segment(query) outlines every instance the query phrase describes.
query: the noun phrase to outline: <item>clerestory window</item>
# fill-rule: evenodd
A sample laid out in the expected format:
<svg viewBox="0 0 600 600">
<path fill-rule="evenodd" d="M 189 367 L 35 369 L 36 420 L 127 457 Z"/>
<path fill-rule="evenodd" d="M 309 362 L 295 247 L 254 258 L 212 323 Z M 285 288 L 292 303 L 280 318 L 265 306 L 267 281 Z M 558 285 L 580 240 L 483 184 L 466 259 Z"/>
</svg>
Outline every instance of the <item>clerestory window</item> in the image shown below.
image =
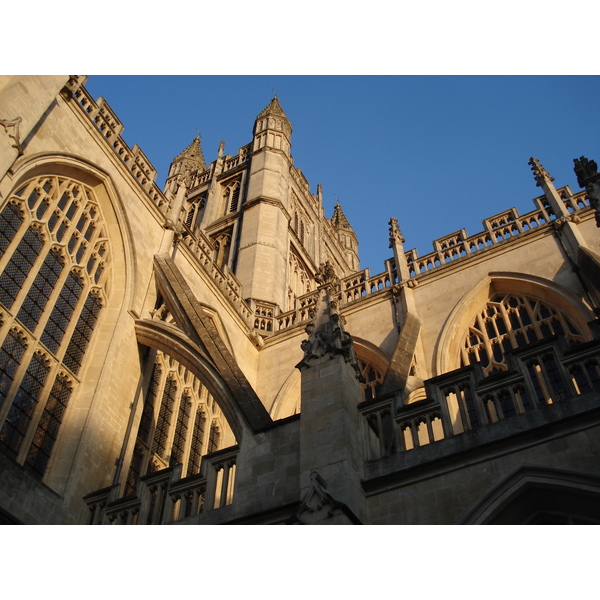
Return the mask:
<svg viewBox="0 0 600 600">
<path fill-rule="evenodd" d="M 101 211 L 92 189 L 75 180 L 54 176 L 43 176 L 29 181 L 12 193 L 0 212 L 0 451 L 26 467 L 34 475 L 42 478 L 48 467 L 69 403 L 79 384 L 79 373 L 106 300 L 106 283 L 110 261 L 109 244 Z"/>
<path fill-rule="evenodd" d="M 146 393 L 137 437 L 126 483 L 125 495 L 133 494 L 139 476 L 179 464 L 183 465 L 182 477 L 199 474 L 202 456 L 224 447 L 221 431 L 228 431 L 230 440 L 233 435 L 218 406 L 208 391 L 190 371 L 173 359 L 158 351 L 152 368 L 152 372 Z"/>
<path fill-rule="evenodd" d="M 584 342 L 584 337 L 569 318 L 557 307 L 546 301 L 520 294 L 496 294 L 477 315 L 466 335 L 461 352 L 461 362 L 463 366 L 480 362 L 486 375 L 508 369 L 504 355 L 509 351 L 555 335 L 564 335 L 569 344 Z"/>
</svg>

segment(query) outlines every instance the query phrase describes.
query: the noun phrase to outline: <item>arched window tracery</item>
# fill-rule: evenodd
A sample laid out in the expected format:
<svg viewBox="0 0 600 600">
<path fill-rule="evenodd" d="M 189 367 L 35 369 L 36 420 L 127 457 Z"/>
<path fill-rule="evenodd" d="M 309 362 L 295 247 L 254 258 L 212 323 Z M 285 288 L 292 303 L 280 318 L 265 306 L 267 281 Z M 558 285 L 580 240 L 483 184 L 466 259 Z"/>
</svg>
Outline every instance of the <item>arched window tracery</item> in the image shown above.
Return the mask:
<svg viewBox="0 0 600 600">
<path fill-rule="evenodd" d="M 206 195 L 200 198 L 193 201 L 189 207 L 185 219 L 185 223 L 186 227 L 192 231 L 201 223 L 206 205 Z"/>
<path fill-rule="evenodd" d="M 223 196 L 224 198 L 225 211 L 224 214 L 228 214 L 233 212 L 237 212 L 239 205 L 239 201 L 241 188 L 241 184 L 239 180 L 231 183 L 225 188 Z"/>
<path fill-rule="evenodd" d="M 0 212 L 0 398 L 0 451 L 28 468 L 34 475 L 41 477 L 45 474 L 70 399 L 79 384 L 78 376 L 95 327 L 106 301 L 110 256 L 106 227 L 93 189 L 78 181 L 65 177 L 46 175 L 26 181 L 11 195 Z"/>
<path fill-rule="evenodd" d="M 364 379 L 365 383 L 362 384 L 363 392 L 363 400 L 368 400 L 377 397 L 377 388 L 383 383 L 384 374 L 377 366 L 363 358 L 358 357 L 358 361 L 359 367 Z"/>
<path fill-rule="evenodd" d="M 555 335 L 563 335 L 569 344 L 584 342 L 584 337 L 569 318 L 560 309 L 549 302 L 522 294 L 495 294 L 478 314 L 466 334 L 461 353 L 461 365 L 464 366 L 480 362 L 486 376 L 494 372 L 507 370 L 505 355 L 512 350 Z"/>
<path fill-rule="evenodd" d="M 187 368 L 161 351 L 157 351 L 150 378 L 146 391 L 138 432 L 126 481 L 125 495 L 134 493 L 136 484 L 140 476 L 179 464 L 183 465 L 182 476 L 185 477 L 199 473 L 202 456 L 221 448 L 224 444 L 232 441 L 234 437 L 220 409 L 206 388 Z M 212 423 L 210 428 L 206 427 L 207 422 Z"/>
</svg>

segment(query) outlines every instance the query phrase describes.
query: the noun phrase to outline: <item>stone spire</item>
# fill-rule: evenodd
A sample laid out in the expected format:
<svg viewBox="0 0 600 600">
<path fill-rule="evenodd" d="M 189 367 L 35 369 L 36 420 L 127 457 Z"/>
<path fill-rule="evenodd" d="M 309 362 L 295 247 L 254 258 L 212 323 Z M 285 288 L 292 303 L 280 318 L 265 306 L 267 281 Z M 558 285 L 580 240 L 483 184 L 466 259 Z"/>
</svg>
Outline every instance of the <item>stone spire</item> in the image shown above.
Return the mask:
<svg viewBox="0 0 600 600">
<path fill-rule="evenodd" d="M 359 270 L 360 262 L 358 252 L 358 239 L 348 220 L 343 212 L 340 204 L 336 197 L 336 203 L 333 214 L 330 220 L 332 226 L 336 229 L 339 241 L 341 245 L 349 268 L 353 272 Z"/>
<path fill-rule="evenodd" d="M 529 163 L 533 172 L 533 176 L 535 179 L 535 183 L 538 187 L 542 187 L 543 183 L 547 182 L 554 181 L 554 177 L 551 177 L 549 172 L 544 169 L 544 165 L 536 158 L 532 156 L 529 160 Z"/>
<path fill-rule="evenodd" d="M 537 187 L 542 187 L 544 182 L 548 181 L 549 182 L 554 181 L 554 178 L 548 173 L 540 162 L 538 158 L 531 157 L 528 164 L 530 165 L 533 172 Z"/>
<path fill-rule="evenodd" d="M 545 209 L 548 213 L 554 228 L 564 241 L 564 249 L 573 261 L 576 263 L 580 248 L 586 246 L 586 242 L 578 228 L 577 224 L 579 220 L 578 216 L 570 214 L 564 201 L 552 182 L 554 180 L 543 167 L 538 159 L 531 157 L 529 161 L 536 181 L 536 185 L 542 188 L 545 198 Z"/>
<path fill-rule="evenodd" d="M 206 165 L 201 146 L 201 140 L 199 135 L 194 138 L 191 144 L 180 153 L 173 161 L 173 163 L 186 161 L 186 166 L 189 166 L 193 170 L 197 170 L 202 171 L 206 170 Z"/>
<path fill-rule="evenodd" d="M 187 148 L 172 160 L 169 170 L 169 174 L 165 184 L 164 192 L 169 197 L 174 196 L 178 191 L 183 182 L 188 188 L 192 181 L 192 174 L 199 171 L 202 172 L 206 170 L 206 166 L 203 155 L 200 142 L 200 137 L 198 134 Z"/>
<path fill-rule="evenodd" d="M 257 117 L 257 121 L 269 115 L 272 115 L 282 117 L 287 120 L 287 117 L 280 104 L 278 99 L 275 95 L 270 102 Z"/>
<path fill-rule="evenodd" d="M 332 225 L 337 229 L 344 229 L 348 230 L 353 231 L 353 230 L 347 218 L 342 210 L 341 203 L 337 202 L 334 208 L 334 211 L 331 220 Z"/>
<path fill-rule="evenodd" d="M 254 126 L 254 135 L 253 152 L 263 148 L 268 148 L 282 151 L 289 157 L 291 142 L 292 127 L 276 96 L 275 96 L 257 117 Z"/>
<path fill-rule="evenodd" d="M 548 204 L 552 213 L 558 218 L 570 216 L 562 199 L 558 193 L 553 183 L 554 179 L 544 168 L 538 159 L 531 157 L 528 163 L 531 167 L 537 186 L 542 188 Z"/>
</svg>

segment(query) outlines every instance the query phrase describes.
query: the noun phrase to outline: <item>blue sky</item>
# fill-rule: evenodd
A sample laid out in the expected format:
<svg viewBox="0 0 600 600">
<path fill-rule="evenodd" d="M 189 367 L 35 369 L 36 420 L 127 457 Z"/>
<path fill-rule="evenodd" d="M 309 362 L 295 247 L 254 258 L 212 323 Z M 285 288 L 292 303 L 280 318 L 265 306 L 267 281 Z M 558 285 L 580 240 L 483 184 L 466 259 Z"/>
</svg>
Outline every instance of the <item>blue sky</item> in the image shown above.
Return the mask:
<svg viewBox="0 0 600 600">
<path fill-rule="evenodd" d="M 568 185 L 578 191 L 572 160 L 583 155 L 600 162 L 600 120 L 598 116 L 600 76 L 99 76 L 90 76 L 86 86 L 95 99 L 103 95 L 124 124 L 123 138 L 131 146 L 137 142 L 159 172 L 158 183 L 162 187 L 171 159 L 189 144 L 199 129 L 206 163 L 215 159 L 220 141 L 225 140 L 225 152 L 234 155 L 239 147 L 251 141 L 254 119 L 276 93 L 292 125 L 292 152 L 295 166 L 303 171 L 314 194 L 318 182 L 323 185 L 325 214 L 330 217 L 337 197 L 359 238 L 360 265 L 375 274 L 383 271 L 383 260 L 392 256 L 388 246 L 388 221 L 391 216 L 397 217 L 406 240 L 405 249 L 417 248 L 420 256 L 432 251 L 432 240 L 465 227 L 470 235 L 482 231 L 481 220 L 514 206 L 522 214 L 533 209 L 531 199 L 540 194 L 527 163 L 531 156 L 538 158 L 554 178 L 557 186 Z"/>
</svg>

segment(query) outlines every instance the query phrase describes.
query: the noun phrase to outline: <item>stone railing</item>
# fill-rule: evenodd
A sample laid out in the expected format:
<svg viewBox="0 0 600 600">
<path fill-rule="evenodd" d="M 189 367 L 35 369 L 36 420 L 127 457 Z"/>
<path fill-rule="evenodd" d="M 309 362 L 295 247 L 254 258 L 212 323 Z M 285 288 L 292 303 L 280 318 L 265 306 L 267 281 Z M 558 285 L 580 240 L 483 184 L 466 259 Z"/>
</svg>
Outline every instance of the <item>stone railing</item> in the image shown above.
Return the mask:
<svg viewBox="0 0 600 600">
<path fill-rule="evenodd" d="M 136 144 L 131 150 L 121 137 L 124 127 L 106 101 L 101 97 L 95 102 L 81 83 L 77 85 L 77 80 L 71 80 L 73 97 L 74 100 L 92 124 L 101 134 L 108 145 L 134 178 L 150 201 L 159 208 L 163 215 L 167 214 L 169 207 L 169 202 L 155 182 L 157 172 L 148 159 Z"/>
<path fill-rule="evenodd" d="M 362 271 L 353 274 L 340 280 L 341 306 L 343 306 L 389 288 L 399 281 L 394 266 L 394 260 L 385 260 L 386 271 L 375 276 L 371 276 L 368 268 Z M 311 318 L 309 311 L 315 305 L 318 295 L 316 290 L 296 298 L 294 309 L 277 314 L 274 310 L 272 332 L 281 331 L 300 324 L 308 322 Z M 262 326 L 265 324 L 261 320 L 261 329 L 272 330 Z"/>
<path fill-rule="evenodd" d="M 281 331 L 302 323 L 306 323 L 312 318 L 310 314 L 310 309 L 315 306 L 318 298 L 318 291 L 313 291 L 295 299 L 296 306 L 294 309 L 278 314 L 274 320 L 276 331 Z"/>
<path fill-rule="evenodd" d="M 242 297 L 242 285 L 232 272 L 225 266 L 221 269 L 214 263 L 214 250 L 212 241 L 208 239 L 202 231 L 197 229 L 194 233 L 185 225 L 183 225 L 182 243 L 187 247 L 204 270 L 208 273 L 241 316 L 247 324 L 251 327 L 253 322 L 252 318 L 253 314 L 251 308 Z"/>
<path fill-rule="evenodd" d="M 425 384 L 427 398 L 398 408 L 394 408 L 395 398 L 389 395 L 364 402 L 358 407 L 364 418 L 369 444 L 367 460 L 379 459 L 483 428 L 492 428 L 501 423 L 538 412 L 549 406 L 566 403 L 587 394 L 600 392 L 600 339 L 568 348 L 563 337 L 553 337 L 514 351 L 506 357 L 510 369 L 484 378 L 482 368 L 477 364 L 453 371 L 428 380 Z"/>
<path fill-rule="evenodd" d="M 239 149 L 238 154 L 232 157 L 228 156 L 224 157 L 222 173 L 225 173 L 231 170 L 248 161 L 250 157 L 251 144 L 249 144 Z"/>
<path fill-rule="evenodd" d="M 191 193 L 197 188 L 206 183 L 210 181 L 213 173 L 214 163 L 208 169 L 202 172 L 197 171 L 193 175 L 193 179 L 188 192 Z"/>
<path fill-rule="evenodd" d="M 276 305 L 273 303 L 250 299 L 249 303 L 254 316 L 253 328 L 263 333 L 268 333 L 273 332 L 275 328 L 274 323 L 274 317 L 276 309 Z"/>
<path fill-rule="evenodd" d="M 236 461 L 239 447 L 235 446 L 204 456 L 200 473 L 181 479 L 181 465 L 164 469 L 141 477 L 136 487 L 136 494 L 119 499 L 120 485 L 102 489 L 87 495 L 84 499 L 89 509 L 89 524 L 151 525 L 172 523 L 232 504 L 233 500 Z"/>
<path fill-rule="evenodd" d="M 544 196 L 533 199 L 535 210 L 521 216 L 515 208 L 510 209 L 483 221 L 484 231 L 469 237 L 464 229 L 433 241 L 434 251 L 420 258 L 414 248 L 405 254 L 409 268 L 411 277 L 430 271 L 458 259 L 540 227 L 550 222 L 556 218 L 549 206 Z M 588 207 L 589 203 L 585 191 L 572 195 L 570 187 L 566 186 L 557 190 L 562 199 L 568 212 L 572 213 L 580 211 Z"/>
<path fill-rule="evenodd" d="M 398 279 L 393 259 L 387 259 L 385 263 L 386 270 L 382 273 L 378 274 L 374 276 L 370 276 L 370 272 L 368 268 L 360 272 L 354 274 L 341 280 L 342 304 L 346 304 L 390 287 L 397 283 Z"/>
</svg>

